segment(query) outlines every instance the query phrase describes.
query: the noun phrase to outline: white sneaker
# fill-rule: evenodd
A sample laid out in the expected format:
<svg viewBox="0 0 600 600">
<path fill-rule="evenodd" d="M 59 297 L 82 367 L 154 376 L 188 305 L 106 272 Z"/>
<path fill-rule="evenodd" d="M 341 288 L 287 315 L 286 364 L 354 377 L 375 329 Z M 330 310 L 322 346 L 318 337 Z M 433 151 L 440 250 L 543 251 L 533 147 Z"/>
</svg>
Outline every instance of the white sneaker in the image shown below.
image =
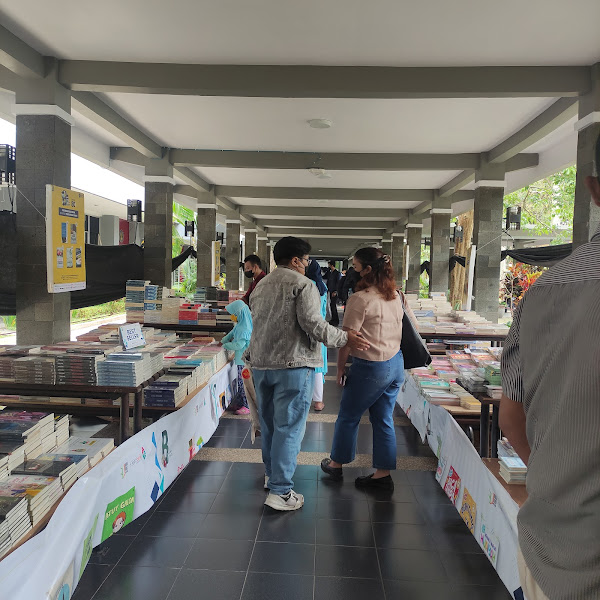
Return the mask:
<svg viewBox="0 0 600 600">
<path fill-rule="evenodd" d="M 304 505 L 304 498 L 302 494 L 298 494 L 293 489 L 285 496 L 275 494 L 270 492 L 264 504 L 276 510 L 283 511 L 291 511 L 299 509 Z"/>
<path fill-rule="evenodd" d="M 269 489 L 268 485 L 269 479 L 270 478 L 266 475 L 265 474 L 264 481 L 264 489 L 268 491 Z"/>
</svg>

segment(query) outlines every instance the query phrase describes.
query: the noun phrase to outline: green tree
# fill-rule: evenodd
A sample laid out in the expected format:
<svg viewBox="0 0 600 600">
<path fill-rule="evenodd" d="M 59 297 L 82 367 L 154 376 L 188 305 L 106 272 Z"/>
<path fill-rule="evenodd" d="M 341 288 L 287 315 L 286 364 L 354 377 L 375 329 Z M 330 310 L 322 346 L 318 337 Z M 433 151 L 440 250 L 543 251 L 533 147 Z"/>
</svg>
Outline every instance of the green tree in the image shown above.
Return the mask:
<svg viewBox="0 0 600 600">
<path fill-rule="evenodd" d="M 521 224 L 533 226 L 532 230 L 539 234 L 550 234 L 558 236 L 551 244 L 560 244 L 570 242 L 572 235 L 574 199 L 575 194 L 576 172 L 576 167 L 570 167 L 514 192 L 504 197 L 504 207 L 520 206 L 522 210 Z"/>
<path fill-rule="evenodd" d="M 173 202 L 173 209 L 172 248 L 172 256 L 175 257 L 181 254 L 184 245 L 188 245 L 189 242 L 182 236 L 177 225 L 184 226 L 186 221 L 193 221 L 196 228 L 197 224 L 196 213 L 191 209 L 180 204 Z M 196 259 L 188 258 L 179 269 L 183 280 L 177 283 L 174 287 L 185 294 L 191 294 L 195 292 L 197 280 L 197 266 Z M 195 245 L 195 239 L 193 236 L 191 240 L 192 245 Z"/>
</svg>

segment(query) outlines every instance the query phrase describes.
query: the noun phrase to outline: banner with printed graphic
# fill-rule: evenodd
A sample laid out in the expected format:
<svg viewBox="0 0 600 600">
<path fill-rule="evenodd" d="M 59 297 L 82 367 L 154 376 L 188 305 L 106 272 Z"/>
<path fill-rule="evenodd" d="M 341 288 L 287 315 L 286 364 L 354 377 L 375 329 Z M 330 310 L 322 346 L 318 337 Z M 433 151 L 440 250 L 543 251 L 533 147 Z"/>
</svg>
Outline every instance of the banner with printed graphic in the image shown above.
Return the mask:
<svg viewBox="0 0 600 600">
<path fill-rule="evenodd" d="M 93 548 L 118 531 L 127 529 L 129 523 L 149 510 L 213 434 L 224 410 L 230 402 L 237 386 L 237 368 L 229 364 L 211 378 L 208 384 L 187 404 L 177 411 L 167 415 L 127 440 L 75 483 L 60 503 L 45 529 L 0 562 L 0 597 L 15 600 L 69 600 L 89 560 Z"/>
<path fill-rule="evenodd" d="M 86 288 L 84 194 L 56 186 L 46 185 L 46 243 L 47 265 L 47 283 L 49 293 L 82 290 Z"/>
<path fill-rule="evenodd" d="M 398 397 L 397 402 L 439 459 L 435 478 L 448 495 L 463 519 L 509 591 L 516 600 L 524 598 L 520 586 L 517 563 L 518 542 L 516 521 L 518 506 L 503 487 L 484 465 L 472 443 L 451 415 L 443 408 L 429 403 L 420 393 L 418 385 L 408 371 L 407 379 Z"/>
</svg>

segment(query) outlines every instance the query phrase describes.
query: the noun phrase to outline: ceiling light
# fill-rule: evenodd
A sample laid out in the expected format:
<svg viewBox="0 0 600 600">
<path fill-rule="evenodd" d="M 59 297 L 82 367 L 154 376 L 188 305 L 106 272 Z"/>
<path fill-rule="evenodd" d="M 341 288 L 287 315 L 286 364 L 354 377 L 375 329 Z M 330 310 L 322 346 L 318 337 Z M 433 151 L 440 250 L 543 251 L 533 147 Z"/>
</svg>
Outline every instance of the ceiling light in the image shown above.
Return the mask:
<svg viewBox="0 0 600 600">
<path fill-rule="evenodd" d="M 307 122 L 311 128 L 320 129 L 327 129 L 332 127 L 333 123 L 331 120 L 322 118 L 317 118 L 315 119 L 311 119 L 307 121 Z"/>
<path fill-rule="evenodd" d="M 322 179 L 329 179 L 333 176 L 328 172 L 324 169 L 320 168 L 311 168 L 310 167 L 309 172 L 315 176 Z"/>
</svg>

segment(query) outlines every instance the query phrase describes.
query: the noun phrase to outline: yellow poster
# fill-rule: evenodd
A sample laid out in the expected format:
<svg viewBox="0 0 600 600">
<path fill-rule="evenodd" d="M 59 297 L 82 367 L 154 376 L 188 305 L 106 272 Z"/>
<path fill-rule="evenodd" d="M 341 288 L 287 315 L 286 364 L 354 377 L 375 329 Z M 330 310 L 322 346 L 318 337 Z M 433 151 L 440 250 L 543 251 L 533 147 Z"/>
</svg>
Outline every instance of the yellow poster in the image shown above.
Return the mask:
<svg viewBox="0 0 600 600">
<path fill-rule="evenodd" d="M 46 185 L 46 226 L 47 270 L 48 292 L 54 293 L 85 289 L 86 285 L 85 252 L 85 228 L 84 197 L 83 193 L 51 185 Z"/>
<path fill-rule="evenodd" d="M 475 524 L 476 520 L 477 508 L 476 503 L 465 486 L 463 496 L 462 505 L 460 511 L 460 515 L 473 535 L 475 531 Z"/>
<path fill-rule="evenodd" d="M 217 286 L 219 282 L 220 278 L 221 266 L 221 243 L 218 241 L 212 241 L 212 266 L 211 273 L 212 285 Z"/>
</svg>

